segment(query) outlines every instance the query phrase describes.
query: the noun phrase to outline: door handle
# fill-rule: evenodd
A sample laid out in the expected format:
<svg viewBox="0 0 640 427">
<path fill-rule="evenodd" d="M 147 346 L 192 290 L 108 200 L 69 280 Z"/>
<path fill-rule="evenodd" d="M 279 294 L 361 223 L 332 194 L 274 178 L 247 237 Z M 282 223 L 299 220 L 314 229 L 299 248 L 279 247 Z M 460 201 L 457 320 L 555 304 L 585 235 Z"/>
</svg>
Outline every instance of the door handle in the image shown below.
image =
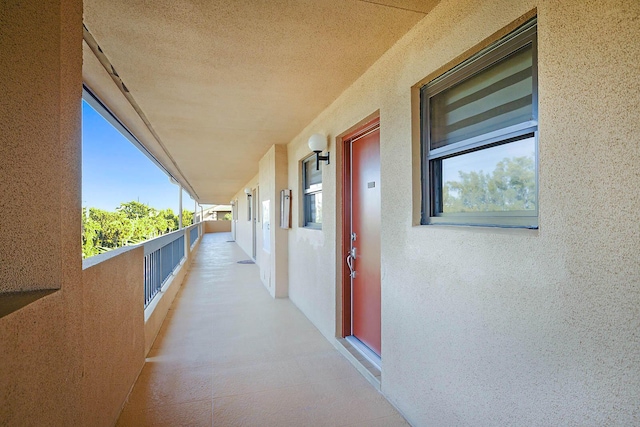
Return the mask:
<svg viewBox="0 0 640 427">
<path fill-rule="evenodd" d="M 350 271 L 350 275 L 348 275 L 352 278 L 355 278 L 356 276 L 356 270 L 355 272 L 354 267 L 353 262 L 354 258 L 352 255 L 353 250 L 349 252 L 346 257 L 346 263 Z"/>
</svg>

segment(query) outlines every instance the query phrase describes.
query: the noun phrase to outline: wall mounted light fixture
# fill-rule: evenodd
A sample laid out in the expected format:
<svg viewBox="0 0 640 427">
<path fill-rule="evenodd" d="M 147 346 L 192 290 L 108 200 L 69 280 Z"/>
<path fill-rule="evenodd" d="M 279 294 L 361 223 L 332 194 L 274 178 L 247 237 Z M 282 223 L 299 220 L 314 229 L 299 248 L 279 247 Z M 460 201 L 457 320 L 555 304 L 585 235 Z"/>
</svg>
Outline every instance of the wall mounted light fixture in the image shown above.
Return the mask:
<svg viewBox="0 0 640 427">
<path fill-rule="evenodd" d="M 309 148 L 316 153 L 316 170 L 319 170 L 319 165 L 321 160 L 326 161 L 326 164 L 330 164 L 330 154 L 328 151 L 325 156 L 320 154 L 327 149 L 327 137 L 322 134 L 313 134 L 308 141 Z"/>
<path fill-rule="evenodd" d="M 245 194 L 248 196 L 252 195 L 251 194 L 251 189 L 247 187 L 247 188 L 244 189 Z"/>
</svg>

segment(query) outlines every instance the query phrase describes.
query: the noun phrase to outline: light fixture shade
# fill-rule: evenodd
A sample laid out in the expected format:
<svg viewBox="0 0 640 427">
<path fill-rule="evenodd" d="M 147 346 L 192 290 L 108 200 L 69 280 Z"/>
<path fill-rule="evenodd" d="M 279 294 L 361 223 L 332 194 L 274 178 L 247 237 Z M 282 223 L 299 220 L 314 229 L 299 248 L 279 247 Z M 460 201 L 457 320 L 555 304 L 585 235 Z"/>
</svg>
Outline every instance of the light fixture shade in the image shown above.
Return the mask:
<svg viewBox="0 0 640 427">
<path fill-rule="evenodd" d="M 327 137 L 322 134 L 314 134 L 308 139 L 308 143 L 310 150 L 316 152 L 320 152 L 324 151 L 327 147 Z"/>
<path fill-rule="evenodd" d="M 247 187 L 247 188 L 244 189 L 244 191 L 246 195 L 250 195 L 251 193 L 251 189 Z"/>
</svg>

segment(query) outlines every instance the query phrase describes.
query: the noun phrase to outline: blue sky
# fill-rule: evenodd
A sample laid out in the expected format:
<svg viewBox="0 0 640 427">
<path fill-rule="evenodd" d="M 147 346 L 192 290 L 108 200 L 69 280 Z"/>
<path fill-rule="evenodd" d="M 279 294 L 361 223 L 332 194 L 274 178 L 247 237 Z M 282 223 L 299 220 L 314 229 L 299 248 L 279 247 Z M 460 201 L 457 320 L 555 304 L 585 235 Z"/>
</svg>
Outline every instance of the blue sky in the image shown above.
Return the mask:
<svg viewBox="0 0 640 427">
<path fill-rule="evenodd" d="M 177 213 L 179 201 L 178 186 L 170 183 L 167 175 L 154 164 L 88 104 L 83 101 L 82 106 L 83 123 L 82 128 L 83 151 L 82 158 L 82 206 L 94 207 L 107 210 L 113 210 L 123 202 L 136 200 L 158 209 L 172 208 Z M 183 208 L 193 212 L 195 202 L 183 191 Z"/>
</svg>

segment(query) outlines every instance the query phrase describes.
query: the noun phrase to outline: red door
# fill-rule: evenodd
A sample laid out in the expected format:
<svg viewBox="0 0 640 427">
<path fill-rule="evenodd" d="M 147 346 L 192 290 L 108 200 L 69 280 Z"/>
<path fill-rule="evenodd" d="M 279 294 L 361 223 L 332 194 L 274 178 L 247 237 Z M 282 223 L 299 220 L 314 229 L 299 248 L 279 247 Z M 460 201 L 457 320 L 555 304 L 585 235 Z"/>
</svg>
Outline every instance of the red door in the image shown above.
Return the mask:
<svg viewBox="0 0 640 427">
<path fill-rule="evenodd" d="M 380 192 L 380 162 L 379 125 L 376 123 L 346 142 L 350 145 L 350 174 L 351 216 L 350 250 L 346 259 L 351 266 L 351 334 L 376 353 L 381 355 L 381 291 L 380 268 L 380 219 L 381 215 Z"/>
</svg>

